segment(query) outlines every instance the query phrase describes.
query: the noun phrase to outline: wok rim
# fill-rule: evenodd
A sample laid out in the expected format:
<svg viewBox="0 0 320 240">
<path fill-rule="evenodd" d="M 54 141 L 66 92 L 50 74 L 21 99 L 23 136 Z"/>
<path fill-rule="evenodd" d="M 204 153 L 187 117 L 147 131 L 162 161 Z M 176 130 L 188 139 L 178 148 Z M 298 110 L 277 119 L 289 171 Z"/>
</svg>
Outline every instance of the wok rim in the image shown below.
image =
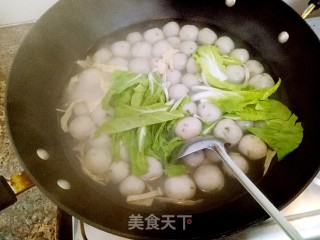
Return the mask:
<svg viewBox="0 0 320 240">
<path fill-rule="evenodd" d="M 56 204 L 62 209 L 79 219 L 84 220 L 93 226 L 107 231 L 114 234 L 132 238 L 144 238 L 149 239 L 149 236 L 137 236 L 124 233 L 114 230 L 105 226 L 102 227 L 98 224 L 91 220 L 87 219 L 80 214 L 79 213 L 60 201 L 42 184 L 38 177 L 34 176 L 33 169 L 29 169 L 29 165 L 24 161 L 17 146 L 13 144 L 14 149 L 23 167 L 26 171 L 32 180 L 46 196 Z M 10 111 L 9 109 L 12 105 L 8 91 L 6 95 L 5 106 L 6 124 L 9 131 L 9 137 L 12 143 L 15 143 L 15 137 L 12 131 L 12 125 L 10 125 Z M 320 165 L 318 165 L 318 168 L 314 170 L 313 174 L 305 184 L 304 182 L 303 188 L 299 188 L 291 198 L 285 202 L 283 202 L 276 204 L 277 207 L 282 208 L 286 206 L 305 189 L 316 175 L 320 169 Z M 243 229 L 253 225 L 269 217 L 264 212 L 259 218 L 254 221 L 241 226 L 237 229 L 233 229 L 232 233 L 240 231 Z M 15 66 L 14 66 L 10 74 L 8 84 L 8 89 L 10 88 L 12 80 L 14 74 Z M 21 53 L 22 49 L 26 46 L 24 42 L 19 50 L 16 58 L 18 58 Z M 58 8 L 61 4 L 62 7 L 64 3 L 63 0 L 62 3 L 58 2 L 52 9 Z M 35 24 L 34 28 L 42 24 L 43 18 L 41 18 L 38 23 Z M 27 38 L 31 38 L 33 33 L 32 29 L 28 34 Z M 289 13 L 291 10 L 291 16 L 297 13 L 292 11 L 294 10 L 288 9 Z M 230 233 L 228 232 L 219 233 L 221 236 Z M 310 36 L 313 34 L 315 35 L 308 25 L 304 23 L 312 32 Z M 284 3 L 278 3 L 283 6 L 287 5 Z M 17 64 L 15 59 L 13 65 Z M 49 10 L 49 13 L 53 12 L 53 10 Z M 272 2 L 277 2 L 276 0 Z"/>
</svg>

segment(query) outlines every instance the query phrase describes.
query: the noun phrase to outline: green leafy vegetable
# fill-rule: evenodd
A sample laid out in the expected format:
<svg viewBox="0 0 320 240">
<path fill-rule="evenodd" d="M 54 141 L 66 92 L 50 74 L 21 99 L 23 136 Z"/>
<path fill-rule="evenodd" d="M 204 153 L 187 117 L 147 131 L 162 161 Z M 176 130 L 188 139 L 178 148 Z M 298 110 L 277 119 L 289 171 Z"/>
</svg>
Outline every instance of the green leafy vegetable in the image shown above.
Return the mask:
<svg viewBox="0 0 320 240">
<path fill-rule="evenodd" d="M 128 131 L 124 133 L 123 134 L 123 141 L 128 152 L 131 162 L 131 168 L 132 174 L 138 176 L 142 175 L 146 173 L 148 169 L 148 163 L 145 154 L 145 150 L 143 145 L 140 144 L 143 142 L 149 142 L 145 139 L 146 137 L 147 135 L 140 132 L 141 130 L 137 129 L 133 129 L 135 130 Z M 143 134 L 143 136 L 140 135 Z"/>
<path fill-rule="evenodd" d="M 141 79 L 140 83 L 134 88 L 134 92 L 131 99 L 131 106 L 146 106 L 158 103 L 162 103 L 164 104 L 166 99 L 162 87 L 160 80 L 160 76 L 157 74 L 149 74 L 148 78 L 144 77 L 146 78 Z"/>
<path fill-rule="evenodd" d="M 165 169 L 166 174 L 170 177 L 175 176 L 177 176 L 185 174 L 187 171 L 187 166 L 183 164 L 170 164 L 172 165 L 168 165 Z"/>
<path fill-rule="evenodd" d="M 246 129 L 260 138 L 274 150 L 276 151 L 279 160 L 283 159 L 288 154 L 298 147 L 302 140 L 303 136 L 303 129 L 301 123 L 297 121 L 297 116 L 292 113 L 285 105 L 278 101 L 270 99 L 269 98 L 279 87 L 281 83 L 281 79 L 273 86 L 268 88 L 249 90 L 224 90 L 211 87 L 202 86 L 193 88 L 194 91 L 203 91 L 194 94 L 191 99 L 194 101 L 205 99 L 209 100 L 216 104 L 224 114 L 224 116 L 236 120 L 264 121 L 265 125 L 261 127 L 246 127 Z M 202 130 L 206 133 L 207 129 Z"/>
<path fill-rule="evenodd" d="M 106 109 L 110 106 L 110 103 L 113 97 L 115 96 L 119 98 L 130 98 L 130 100 L 132 95 L 131 93 L 132 89 L 129 89 L 131 87 L 140 83 L 143 78 L 144 80 L 145 76 L 144 75 L 135 73 L 133 72 L 129 72 L 116 70 L 112 73 L 112 77 L 113 81 L 111 87 L 106 95 L 103 100 L 102 103 L 103 108 Z M 130 90 L 126 92 L 127 88 Z M 126 93 L 128 94 L 123 94 Z"/>
<path fill-rule="evenodd" d="M 146 156 L 152 156 L 156 158 L 163 164 L 165 171 L 168 176 L 174 176 L 186 173 L 187 169 L 185 165 L 170 163 L 169 160 L 171 153 L 175 148 L 183 143 L 183 139 L 174 136 L 173 131 L 174 125 L 183 117 L 182 108 L 184 104 L 190 101 L 189 97 L 184 98 L 170 104 L 166 103 L 166 98 L 161 84 L 161 80 L 159 74 L 150 74 L 147 76 L 131 72 L 114 71 L 113 76 L 113 82 L 111 88 L 103 100 L 103 107 L 107 109 L 113 106 L 114 110 L 114 117 L 103 124 L 96 130 L 96 136 L 103 135 L 110 135 L 112 140 L 112 155 L 116 162 L 120 157 L 120 146 L 123 142 L 131 160 L 132 174 L 139 176 L 145 174 L 148 169 L 148 162 Z"/>
<path fill-rule="evenodd" d="M 265 126 L 261 127 L 247 127 L 246 129 L 262 139 L 265 142 L 274 150 L 277 152 L 278 159 L 281 160 L 289 153 L 298 147 L 302 140 L 303 136 L 303 129 L 301 123 L 296 121 L 298 120 L 297 116 L 290 111 L 285 105 L 278 101 L 269 99 L 270 100 L 261 101 L 255 105 L 251 105 L 247 107 L 241 112 L 240 111 L 236 113 L 241 119 L 248 120 L 255 120 L 253 121 L 261 120 L 265 121 Z"/>
<path fill-rule="evenodd" d="M 125 131 L 137 128 L 164 122 L 183 117 L 184 116 L 180 111 L 168 112 L 168 106 L 161 104 L 157 104 L 146 107 L 133 107 L 125 105 L 116 108 L 116 113 L 114 118 L 106 122 L 96 130 L 96 135 L 107 134 L 111 134 Z"/>
<path fill-rule="evenodd" d="M 195 94 L 191 97 L 193 101 L 197 101 L 205 98 L 209 99 L 213 102 L 219 107 L 222 112 L 227 113 L 243 110 L 244 107 L 250 104 L 256 104 L 261 100 L 265 100 L 277 90 L 281 83 L 280 79 L 274 86 L 266 88 L 261 89 L 247 90 L 235 90 L 231 91 L 210 87 L 196 87 L 192 90 L 207 90 Z"/>
<path fill-rule="evenodd" d="M 225 67 L 228 65 L 240 65 L 242 62 L 238 59 L 232 57 L 226 56 L 222 56 L 219 52 L 219 47 L 207 44 L 202 46 L 198 47 L 196 53 L 192 54 L 195 60 L 201 67 L 202 72 L 205 78 L 209 85 L 219 88 L 229 90 L 233 90 L 250 89 L 249 86 L 233 84 L 226 81 L 227 80 L 227 76 L 225 72 Z"/>
<path fill-rule="evenodd" d="M 180 137 L 175 137 L 170 139 L 169 141 L 168 136 L 168 135 L 166 131 L 162 131 L 159 138 L 158 136 L 158 142 L 153 142 L 152 146 L 147 153 L 155 157 L 160 160 L 164 167 L 165 171 L 165 173 L 169 176 L 175 176 L 185 174 L 187 171 L 187 167 L 183 164 L 177 164 L 174 162 L 170 162 L 170 157 L 172 153 L 177 147 L 181 146 L 184 142 Z M 158 127 L 160 126 L 156 126 L 154 127 Z"/>
<path fill-rule="evenodd" d="M 117 162 L 118 161 L 120 160 L 120 154 L 121 148 L 120 150 L 122 135 L 121 133 L 116 133 L 118 134 L 113 134 L 111 137 L 112 142 L 111 147 L 111 149 L 112 159 Z"/>
</svg>

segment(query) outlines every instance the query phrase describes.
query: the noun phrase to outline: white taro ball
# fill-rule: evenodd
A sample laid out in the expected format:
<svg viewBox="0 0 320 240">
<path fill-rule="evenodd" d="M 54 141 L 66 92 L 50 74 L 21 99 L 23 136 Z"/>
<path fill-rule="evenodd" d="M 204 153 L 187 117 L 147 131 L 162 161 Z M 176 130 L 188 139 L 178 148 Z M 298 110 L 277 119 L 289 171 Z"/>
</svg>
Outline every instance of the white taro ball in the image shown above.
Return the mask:
<svg viewBox="0 0 320 240">
<path fill-rule="evenodd" d="M 108 152 L 101 148 L 95 149 L 97 148 L 90 148 L 86 153 L 84 157 L 84 165 L 85 167 L 90 173 L 98 175 L 102 175 L 106 173 L 108 169 L 111 162 L 111 156 Z"/>
<path fill-rule="evenodd" d="M 165 194 L 170 198 L 178 199 L 183 200 L 191 199 L 195 194 L 196 190 L 196 186 L 194 182 L 189 176 L 185 175 L 180 175 L 182 176 L 170 177 L 166 178 L 166 179 L 164 183 Z"/>
<path fill-rule="evenodd" d="M 196 184 L 199 189 L 205 192 L 214 192 L 220 190 L 224 185 L 224 176 L 222 172 L 219 167 L 212 165 L 202 165 L 196 169 L 193 176 Z"/>
<path fill-rule="evenodd" d="M 198 136 L 201 132 L 202 128 L 202 124 L 200 120 L 198 118 L 192 117 L 185 117 L 176 124 L 175 131 L 176 135 L 186 140 Z"/>
<path fill-rule="evenodd" d="M 129 42 L 125 41 L 116 41 L 118 42 L 114 42 L 111 46 L 111 50 L 113 54 L 114 55 L 120 57 L 128 57 L 130 54 L 130 49 L 131 47 Z"/>
<path fill-rule="evenodd" d="M 286 43 L 289 39 L 289 33 L 285 31 L 281 32 L 278 36 L 278 42 L 281 43 Z"/>
<path fill-rule="evenodd" d="M 245 64 L 247 67 L 249 71 L 250 75 L 251 76 L 262 73 L 264 72 L 264 68 L 262 64 L 259 61 L 255 60 L 248 60 Z"/>
<path fill-rule="evenodd" d="M 228 81 L 234 84 L 240 84 L 244 82 L 246 76 L 245 69 L 240 65 L 228 65 L 226 68 L 226 74 L 228 78 Z"/>
<path fill-rule="evenodd" d="M 206 159 L 214 163 L 219 163 L 223 160 L 221 158 L 215 150 L 210 149 L 206 149 L 204 150 Z"/>
<path fill-rule="evenodd" d="M 200 85 L 200 79 L 195 75 L 191 73 L 187 73 L 182 76 L 181 82 L 189 88 L 193 87 L 194 86 Z"/>
<path fill-rule="evenodd" d="M 187 72 L 195 74 L 195 73 L 199 73 L 201 69 L 198 63 L 196 63 L 196 62 L 192 56 L 187 60 L 186 66 L 186 70 Z"/>
<path fill-rule="evenodd" d="M 80 100 L 84 101 L 91 102 L 96 100 L 104 95 L 104 93 L 100 86 L 101 86 L 101 82 L 104 81 L 103 76 L 100 70 L 93 68 L 88 68 L 82 72 L 77 76 L 78 80 L 78 81 L 74 83 L 72 93 L 71 91 L 71 96 L 70 96 L 72 100 Z"/>
<path fill-rule="evenodd" d="M 257 74 L 250 78 L 248 82 L 248 84 L 252 86 L 256 89 L 259 89 L 271 87 L 276 84 L 275 83 L 273 79 L 269 74 L 265 73 L 260 73 L 262 74 Z"/>
<path fill-rule="evenodd" d="M 174 48 L 178 49 L 181 43 L 181 41 L 179 37 L 170 37 L 168 38 L 167 39 L 167 40 L 173 48 Z"/>
<path fill-rule="evenodd" d="M 233 41 L 230 37 L 225 36 L 221 36 L 223 37 L 219 37 L 216 41 L 215 44 L 220 50 L 220 52 L 222 55 L 230 53 L 231 50 L 234 49 L 235 45 Z"/>
<path fill-rule="evenodd" d="M 106 111 L 103 109 L 101 104 L 97 106 L 90 114 L 91 117 L 95 124 L 98 126 L 102 125 L 108 118 L 112 118 L 111 117 L 107 115 Z"/>
<path fill-rule="evenodd" d="M 236 0 L 225 0 L 225 2 L 226 6 L 231 7 L 232 7 L 236 4 Z"/>
<path fill-rule="evenodd" d="M 217 37 L 216 33 L 212 30 L 208 28 L 203 28 L 199 31 L 198 35 L 197 40 L 200 44 L 212 44 L 216 41 Z"/>
<path fill-rule="evenodd" d="M 175 53 L 173 57 L 173 64 L 175 69 L 182 70 L 185 68 L 188 58 L 187 57 L 184 53 L 182 53 L 178 52 L 180 53 Z"/>
<path fill-rule="evenodd" d="M 243 63 L 247 62 L 249 59 L 249 53 L 246 49 L 240 48 L 235 48 L 237 49 L 234 49 L 230 52 L 230 56 L 238 59 Z"/>
<path fill-rule="evenodd" d="M 187 155 L 184 157 L 183 158 L 183 162 L 187 165 L 192 167 L 196 167 L 200 165 L 203 161 L 205 159 L 205 155 L 203 150 L 200 150 Z"/>
<path fill-rule="evenodd" d="M 197 104 L 194 102 L 188 102 L 190 103 L 186 103 L 183 107 L 182 110 L 184 114 L 194 115 L 197 114 Z"/>
<path fill-rule="evenodd" d="M 84 115 L 84 114 L 88 114 L 89 112 L 88 106 L 87 106 L 86 102 L 82 102 L 84 101 L 80 102 L 79 102 L 74 105 L 73 109 L 73 113 L 77 116 Z"/>
<path fill-rule="evenodd" d="M 109 137 L 105 135 L 101 135 L 103 136 L 97 137 L 92 136 L 88 142 L 88 146 L 92 147 L 93 148 L 105 148 L 110 146 L 111 142 L 111 141 L 110 137 Z"/>
<path fill-rule="evenodd" d="M 108 61 L 112 56 L 112 54 L 110 50 L 106 48 L 101 48 L 97 50 L 92 57 L 92 60 L 97 63 L 104 63 L 104 64 L 108 62 Z"/>
<path fill-rule="evenodd" d="M 172 84 L 176 84 L 180 83 L 182 75 L 180 71 L 175 69 L 168 69 L 166 72 L 166 79 L 172 86 Z"/>
<path fill-rule="evenodd" d="M 89 68 L 85 70 L 78 75 L 78 84 L 82 86 L 82 87 L 89 88 L 95 87 L 98 85 L 100 85 L 100 81 L 104 79 L 103 78 L 100 70 L 93 68 Z"/>
<path fill-rule="evenodd" d="M 157 28 L 153 28 L 151 29 L 150 29 L 146 31 L 145 31 L 143 35 L 145 40 L 148 42 L 152 44 L 161 40 L 164 39 L 164 35 L 161 29 Z"/>
<path fill-rule="evenodd" d="M 150 43 L 143 41 L 138 42 L 134 43 L 131 49 L 131 53 L 132 57 L 139 58 L 143 58 L 143 57 L 147 58 L 151 56 L 152 51 L 152 47 Z"/>
<path fill-rule="evenodd" d="M 196 41 L 197 39 L 198 34 L 199 30 L 198 27 L 197 27 L 193 25 L 185 25 L 180 29 L 179 36 L 182 41 L 190 40 L 192 41 Z"/>
<path fill-rule="evenodd" d="M 138 177 L 131 175 L 130 175 L 120 183 L 119 188 L 121 194 L 125 196 L 136 195 L 140 194 L 144 192 L 146 186 L 143 180 Z"/>
<path fill-rule="evenodd" d="M 75 138 L 79 140 L 83 140 L 89 137 L 94 132 L 96 128 L 94 123 L 90 117 L 89 115 L 82 115 L 73 119 L 69 124 L 69 133 Z"/>
<path fill-rule="evenodd" d="M 230 153 L 229 155 L 230 157 L 234 162 L 240 169 L 243 173 L 247 174 L 249 170 L 249 165 L 247 161 L 243 156 L 238 153 Z M 224 163 L 222 167 L 224 171 L 225 172 L 230 176 L 234 177 L 232 170 L 227 166 Z"/>
<path fill-rule="evenodd" d="M 157 42 L 153 45 L 152 52 L 154 57 L 156 57 L 160 58 L 164 55 L 163 54 L 167 52 L 171 47 L 170 43 L 166 40 L 161 40 Z"/>
<path fill-rule="evenodd" d="M 202 102 L 198 104 L 198 115 L 205 121 L 209 122 L 213 122 L 220 118 L 222 114 L 220 109 L 213 103 L 207 102 Z"/>
<path fill-rule="evenodd" d="M 184 97 L 188 95 L 189 91 L 189 89 L 183 84 L 176 84 L 172 85 L 169 89 L 169 98 L 172 99 L 178 100 L 179 99 Z"/>
<path fill-rule="evenodd" d="M 197 46 L 196 42 L 189 40 L 185 40 L 187 41 L 183 41 L 180 45 L 180 51 L 187 55 L 188 56 L 195 52 L 197 50 L 198 44 Z"/>
<path fill-rule="evenodd" d="M 267 145 L 258 137 L 252 134 L 248 134 L 244 136 L 243 136 L 239 143 L 238 148 L 240 152 L 241 153 L 249 159 L 252 160 L 257 160 L 262 158 L 265 157 L 265 156 L 267 152 Z"/>
<path fill-rule="evenodd" d="M 171 22 L 170 22 L 164 25 L 162 30 L 163 30 L 164 35 L 167 37 L 177 36 L 179 33 L 180 28 L 178 23 L 173 21 Z"/>
<path fill-rule="evenodd" d="M 123 181 L 124 179 L 130 175 L 130 167 L 127 161 L 119 161 L 117 162 L 113 162 L 110 166 L 108 170 L 108 175 L 110 179 L 113 183 L 119 183 Z"/>
<path fill-rule="evenodd" d="M 140 41 L 143 40 L 143 37 L 141 33 L 137 32 L 132 32 L 127 35 L 127 39 L 126 40 L 131 43 L 135 43 Z"/>
<path fill-rule="evenodd" d="M 223 119 L 218 122 L 213 130 L 213 134 L 217 137 L 221 139 L 226 143 L 228 143 L 232 146 L 236 145 L 239 142 L 243 135 L 242 129 L 241 128 L 234 120 L 225 118 L 227 119 Z"/>
<path fill-rule="evenodd" d="M 135 58 L 130 61 L 129 66 L 130 70 L 135 72 L 138 73 L 145 74 L 149 73 L 151 69 L 150 62 L 148 59 L 144 58 Z"/>
<path fill-rule="evenodd" d="M 148 172 L 141 176 L 142 179 L 146 181 L 155 179 L 160 177 L 163 173 L 163 167 L 160 161 L 153 157 L 149 156 L 147 157 L 148 167 Z"/>
</svg>

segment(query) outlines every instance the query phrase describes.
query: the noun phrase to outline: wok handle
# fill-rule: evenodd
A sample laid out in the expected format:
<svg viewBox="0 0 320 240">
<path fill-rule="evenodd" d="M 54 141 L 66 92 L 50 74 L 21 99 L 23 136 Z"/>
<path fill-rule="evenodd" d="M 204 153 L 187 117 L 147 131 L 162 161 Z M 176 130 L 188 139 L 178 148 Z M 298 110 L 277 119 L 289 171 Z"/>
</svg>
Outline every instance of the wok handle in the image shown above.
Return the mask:
<svg viewBox="0 0 320 240">
<path fill-rule="evenodd" d="M 15 193 L 10 186 L 7 181 L 3 176 L 0 176 L 0 210 L 2 210 L 13 204 L 17 201 L 17 198 Z"/>
<path fill-rule="evenodd" d="M 32 182 L 26 173 L 24 171 L 17 174 L 11 176 L 9 180 L 6 179 L 2 176 L 0 176 L 0 211 L 8 207 L 13 204 L 17 201 L 17 195 L 25 191 L 33 186 Z"/>
<path fill-rule="evenodd" d="M 320 7 L 320 0 L 310 0 L 308 4 L 308 6 L 301 15 L 302 18 L 304 19 L 308 17 L 312 12 Z"/>
<path fill-rule="evenodd" d="M 311 5 L 309 4 L 314 4 L 315 5 L 315 9 L 314 10 L 318 9 L 320 6 L 320 0 L 310 0 L 308 4 Z"/>
</svg>

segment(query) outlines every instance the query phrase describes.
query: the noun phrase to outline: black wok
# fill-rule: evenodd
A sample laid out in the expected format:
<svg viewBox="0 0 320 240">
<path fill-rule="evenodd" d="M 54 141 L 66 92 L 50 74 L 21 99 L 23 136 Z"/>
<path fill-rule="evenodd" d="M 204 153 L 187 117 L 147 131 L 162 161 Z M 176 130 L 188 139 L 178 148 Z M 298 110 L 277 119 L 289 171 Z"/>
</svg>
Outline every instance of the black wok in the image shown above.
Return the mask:
<svg viewBox="0 0 320 240">
<path fill-rule="evenodd" d="M 277 207 L 282 208 L 292 201 L 304 188 L 319 170 L 320 162 L 317 152 L 319 143 L 320 129 L 318 125 L 320 121 L 318 92 L 320 48 L 319 40 L 305 22 L 291 9 L 280 0 L 238 0 L 233 8 L 227 7 L 223 0 L 199 0 L 195 1 L 177 0 L 113 0 L 67 1 L 61 0 L 38 21 L 25 39 L 18 52 L 12 67 L 7 90 L 6 112 L 12 140 L 24 167 L 34 182 L 51 200 L 68 213 L 96 227 L 109 232 L 131 238 L 163 238 L 167 239 L 192 238 L 217 238 L 246 228 L 267 218 L 267 215 L 251 197 L 245 193 L 214 208 L 203 211 L 196 211 L 191 208 L 162 209 L 134 208 L 123 204 L 116 199 L 104 194 L 104 190 L 84 176 L 65 146 L 61 132 L 56 110 L 76 60 L 84 57 L 92 46 L 104 36 L 131 25 L 152 20 L 177 19 L 206 24 L 212 28 L 241 40 L 255 51 L 256 56 L 261 58 L 268 66 L 268 70 L 275 79 L 282 78 L 280 97 L 300 119 L 304 128 L 304 139 L 299 148 L 280 162 L 275 162 L 272 168 L 257 185 Z M 164 215 L 192 215 L 192 224 L 187 224 L 183 231 L 182 221 L 176 225 L 177 229 L 149 230 L 128 229 L 129 216 L 141 214 L 144 218 L 152 213 L 160 218 Z M 288 43 L 282 44 L 277 42 L 278 34 L 286 30 L 290 36 Z M 51 156 L 45 161 L 37 157 L 37 149 L 45 149 Z M 71 187 L 68 191 L 56 185 L 59 179 L 68 181 Z"/>
</svg>

